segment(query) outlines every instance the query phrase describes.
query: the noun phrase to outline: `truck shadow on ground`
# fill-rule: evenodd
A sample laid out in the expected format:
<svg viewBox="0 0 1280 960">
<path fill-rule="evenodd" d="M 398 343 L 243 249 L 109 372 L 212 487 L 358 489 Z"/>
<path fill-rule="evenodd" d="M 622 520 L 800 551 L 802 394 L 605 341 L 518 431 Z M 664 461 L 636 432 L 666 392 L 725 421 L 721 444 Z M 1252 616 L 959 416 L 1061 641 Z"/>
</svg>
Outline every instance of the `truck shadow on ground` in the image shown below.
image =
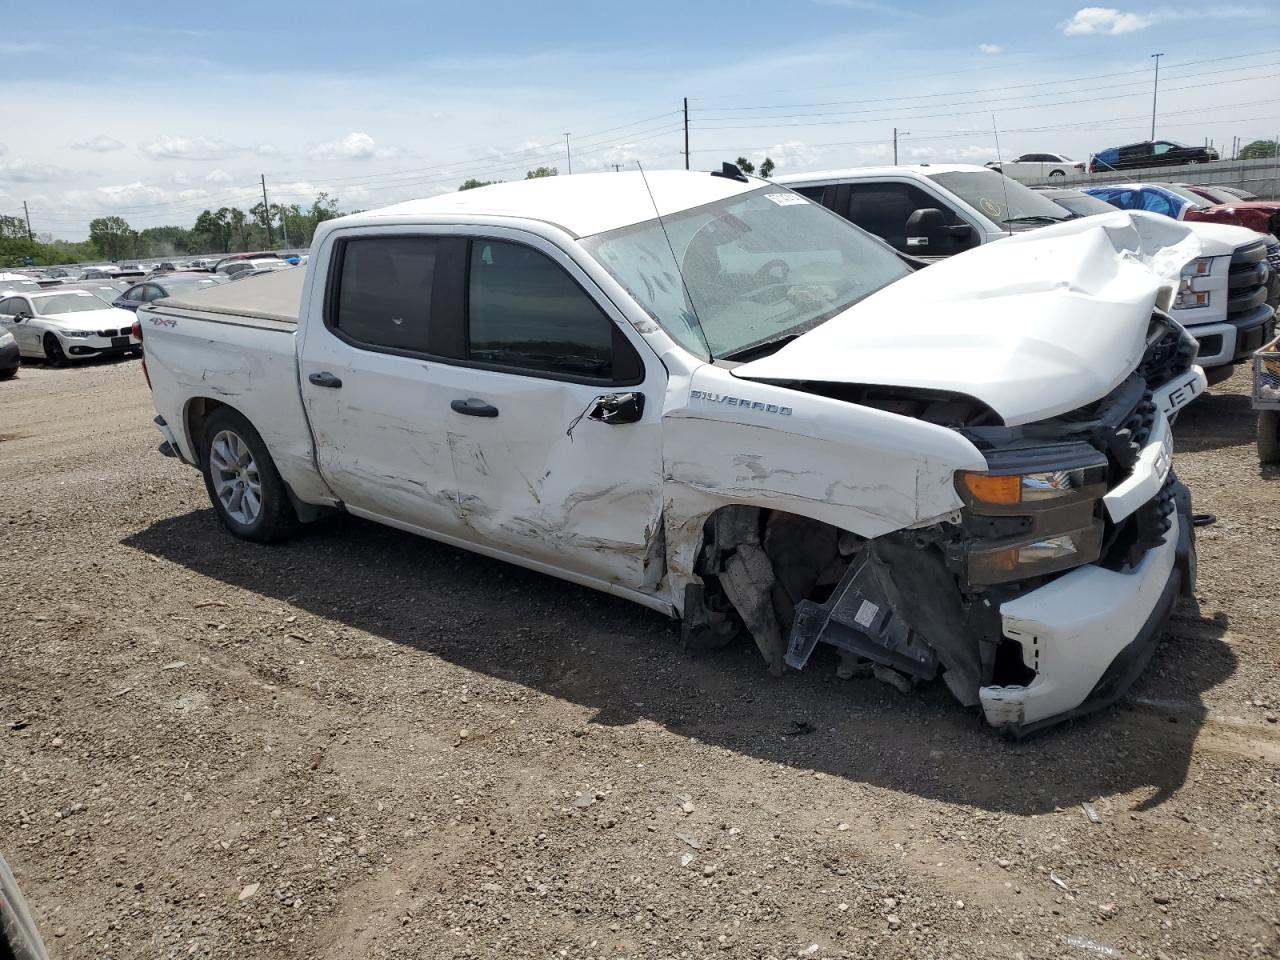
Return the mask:
<svg viewBox="0 0 1280 960">
<path fill-rule="evenodd" d="M 834 675 L 835 659 L 816 655 L 806 670 L 772 678 L 748 642 L 696 657 L 681 652 L 676 623 L 627 601 L 345 515 L 317 525 L 286 545 L 262 548 L 227 536 L 209 508 L 157 522 L 124 540 L 125 545 L 211 578 L 472 670 L 594 710 L 592 722 L 610 726 L 649 720 L 679 735 L 770 761 L 915 795 L 1024 815 L 1110 794 L 1139 790 L 1141 807 L 1161 803 L 1183 783 L 1205 714 L 1200 695 L 1233 673 L 1236 659 L 1220 639 L 1226 619 L 1206 620 L 1184 603 L 1144 677 L 1123 705 L 1019 743 L 1006 743 L 975 715 L 961 708 L 938 681 L 905 697 L 875 680 L 839 681 Z"/>
</svg>

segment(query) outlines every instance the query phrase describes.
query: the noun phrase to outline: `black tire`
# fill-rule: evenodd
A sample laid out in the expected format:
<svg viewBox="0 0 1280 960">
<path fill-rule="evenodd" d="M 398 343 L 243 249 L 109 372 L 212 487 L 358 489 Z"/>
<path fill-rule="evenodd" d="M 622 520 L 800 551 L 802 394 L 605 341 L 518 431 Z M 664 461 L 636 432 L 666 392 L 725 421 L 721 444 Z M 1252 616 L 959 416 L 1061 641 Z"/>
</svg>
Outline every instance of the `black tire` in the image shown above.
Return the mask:
<svg viewBox="0 0 1280 960">
<path fill-rule="evenodd" d="M 224 407 L 214 411 L 206 421 L 201 438 L 200 457 L 201 469 L 211 504 L 226 529 L 236 537 L 253 542 L 266 544 L 284 539 L 296 532 L 299 522 L 286 488 L 261 437 L 247 419 L 232 409 Z M 221 435 L 230 435 L 238 438 L 250 452 L 258 480 L 260 507 L 255 516 L 247 522 L 235 516 L 218 494 L 215 477 L 218 471 L 214 463 L 214 442 Z M 226 482 L 226 476 L 219 476 L 222 482 Z"/>
<path fill-rule="evenodd" d="M 19 369 L 18 365 L 12 368 L 3 370 L 0 370 L 0 381 L 12 379 L 17 376 Z"/>
<path fill-rule="evenodd" d="M 1270 410 L 1259 411 L 1257 427 L 1257 446 L 1259 461 L 1263 464 L 1271 464 L 1280 463 L 1280 411 Z"/>
<path fill-rule="evenodd" d="M 47 333 L 43 339 L 43 347 L 47 361 L 52 367 L 62 367 L 67 365 L 68 360 L 55 334 Z"/>
<path fill-rule="evenodd" d="M 1065 171 L 1059 170 L 1054 170 L 1049 173 L 1049 179 L 1060 178 L 1065 178 Z"/>
</svg>

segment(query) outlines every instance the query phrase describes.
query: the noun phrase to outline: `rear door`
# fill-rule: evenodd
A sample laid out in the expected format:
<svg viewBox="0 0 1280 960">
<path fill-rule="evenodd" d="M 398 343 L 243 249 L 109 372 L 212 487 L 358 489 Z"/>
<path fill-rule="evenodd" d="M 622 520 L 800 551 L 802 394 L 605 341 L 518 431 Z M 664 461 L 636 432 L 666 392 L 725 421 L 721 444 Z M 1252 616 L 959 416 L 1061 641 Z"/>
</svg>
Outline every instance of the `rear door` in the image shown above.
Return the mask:
<svg viewBox="0 0 1280 960">
<path fill-rule="evenodd" d="M 321 302 L 310 302 L 299 355 L 300 387 L 314 435 L 319 469 L 327 484 L 353 513 L 452 538 L 464 533 L 447 433 L 451 421 L 448 368 L 439 361 L 441 335 L 460 323 L 462 259 L 466 244 L 418 227 L 334 232 L 314 267 L 328 281 Z"/>
<path fill-rule="evenodd" d="M 666 387 L 666 371 L 619 311 L 566 253 L 544 238 L 513 231 L 490 231 L 469 241 L 464 352 L 449 397 L 450 419 L 447 430 L 463 515 L 476 541 L 560 569 L 638 589 L 654 588 L 661 577 L 661 409 Z"/>
<path fill-rule="evenodd" d="M 20 351 L 23 355 L 43 357 L 43 351 L 40 345 L 40 332 L 33 327 L 30 317 L 34 314 L 31 305 L 26 298 L 14 296 L 0 301 L 0 323 L 13 334 Z M 21 321 L 17 320 L 18 314 L 25 314 L 27 318 Z"/>
</svg>

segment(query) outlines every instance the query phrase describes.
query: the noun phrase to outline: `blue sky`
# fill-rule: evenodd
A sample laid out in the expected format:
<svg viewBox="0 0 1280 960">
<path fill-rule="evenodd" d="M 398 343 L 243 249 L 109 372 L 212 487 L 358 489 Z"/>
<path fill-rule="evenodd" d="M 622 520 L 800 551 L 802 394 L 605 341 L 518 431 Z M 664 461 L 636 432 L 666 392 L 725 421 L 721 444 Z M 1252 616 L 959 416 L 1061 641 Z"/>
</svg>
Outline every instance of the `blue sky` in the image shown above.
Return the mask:
<svg viewBox="0 0 1280 960">
<path fill-rule="evenodd" d="M 1274 136 L 1280 129 L 1280 106 L 1272 106 L 1280 72 L 1280 19 L 1263 5 L 1082 7 L 1079 3 L 890 4 L 872 0 L 798 0 L 788 3 L 526 3 L 442 4 L 368 0 L 362 4 L 327 2 L 132 6 L 127 16 L 103 3 L 24 4 L 8 11 L 0 48 L 7 67 L 0 85 L 9 120 L 0 131 L 0 212 L 15 213 L 27 199 L 36 231 L 81 238 L 91 217 L 116 212 L 136 226 L 190 222 L 204 206 L 251 205 L 262 172 L 275 199 L 307 200 L 322 188 L 338 196 L 343 208 L 369 207 L 448 190 L 470 176 L 508 179 L 542 163 L 568 170 L 562 134 L 569 132 L 575 172 L 613 169 L 612 165 L 681 166 L 680 99 L 690 97 L 693 164 L 705 168 L 742 154 L 773 157 L 782 172 L 886 162 L 894 125 L 904 130 L 902 160 L 993 160 L 992 112 L 1000 129 L 1003 154 L 1045 149 L 1077 156 L 1149 133 L 1151 52 L 1163 52 L 1159 135 L 1191 142 Z"/>
</svg>

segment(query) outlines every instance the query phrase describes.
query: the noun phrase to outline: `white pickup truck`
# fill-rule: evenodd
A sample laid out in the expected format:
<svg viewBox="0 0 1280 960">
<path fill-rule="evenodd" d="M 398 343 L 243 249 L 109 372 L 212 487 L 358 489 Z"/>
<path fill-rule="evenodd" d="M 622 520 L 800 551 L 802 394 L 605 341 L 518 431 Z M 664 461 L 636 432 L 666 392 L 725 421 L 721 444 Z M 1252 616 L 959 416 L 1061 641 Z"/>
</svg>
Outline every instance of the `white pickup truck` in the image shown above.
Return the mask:
<svg viewBox="0 0 1280 960">
<path fill-rule="evenodd" d="M 317 230 L 308 266 L 151 303 L 137 312 L 164 449 L 202 471 L 216 513 L 235 536 L 266 543 L 333 508 L 594 587 L 682 619 L 687 643 L 714 646 L 748 633 L 773 671 L 803 667 L 819 642 L 837 648 L 843 669 L 868 668 L 901 688 L 940 677 L 963 705 L 981 709 L 990 724 L 1015 736 L 1114 701 L 1142 669 L 1178 596 L 1191 591 L 1195 567 L 1189 493 L 1172 475 L 1170 417 L 1205 387 L 1190 336 L 1166 314 L 1182 267 L 1145 241 L 1141 213 L 1098 227 L 1079 221 L 1022 236 L 918 272 L 880 240 L 790 190 L 725 171 L 581 175 L 497 185 L 327 221 Z"/>
</svg>

